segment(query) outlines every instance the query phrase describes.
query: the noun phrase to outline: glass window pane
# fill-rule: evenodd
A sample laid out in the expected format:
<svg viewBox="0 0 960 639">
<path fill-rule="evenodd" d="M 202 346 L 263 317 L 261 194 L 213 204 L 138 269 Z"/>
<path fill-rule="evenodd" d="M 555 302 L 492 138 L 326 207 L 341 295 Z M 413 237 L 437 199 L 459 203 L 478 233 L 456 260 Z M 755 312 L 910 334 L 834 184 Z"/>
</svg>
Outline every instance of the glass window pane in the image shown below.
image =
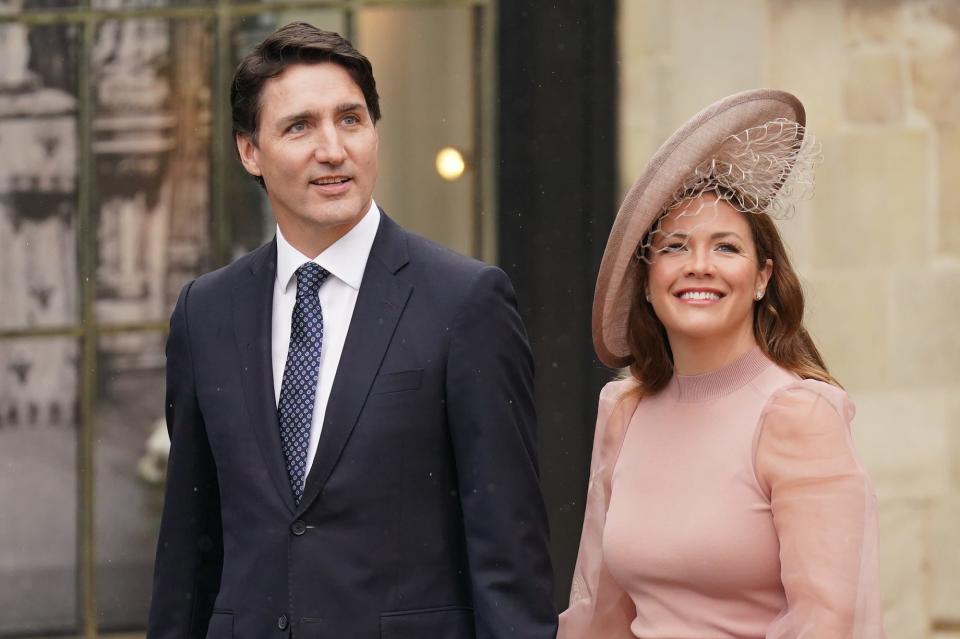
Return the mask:
<svg viewBox="0 0 960 639">
<path fill-rule="evenodd" d="M 173 6 L 202 6 L 215 4 L 217 0 L 92 0 L 91 5 L 93 9 L 107 10 L 124 9 L 151 8 Z"/>
<path fill-rule="evenodd" d="M 475 221 L 476 165 L 470 160 L 476 157 L 475 139 L 479 139 L 475 105 L 478 77 L 474 62 L 474 13 L 470 7 L 440 8 L 435 7 L 387 8 L 362 8 L 356 15 L 357 46 L 372 62 L 381 100 L 379 175 L 374 197 L 385 211 L 407 227 L 463 253 L 476 253 Z M 467 171 L 458 179 L 448 182 L 440 177 L 435 167 L 437 153 L 444 147 L 455 147 L 467 160 Z"/>
<path fill-rule="evenodd" d="M 243 168 L 237 158 L 233 139 L 228 139 L 224 155 L 227 159 L 227 182 L 224 194 L 226 210 L 230 215 L 231 256 L 238 257 L 269 240 L 275 233 L 275 223 L 264 191 Z M 291 22 L 306 21 L 318 27 L 343 33 L 346 27 L 345 12 L 341 10 L 321 9 L 301 9 L 251 15 L 236 19 L 231 26 L 232 73 L 234 68 L 248 52 L 277 28 Z M 229 122 L 222 125 L 230 129 Z"/>
<path fill-rule="evenodd" d="M 37 633 L 52 633 L 74 630 L 76 617 L 77 485 L 76 451 L 78 368 L 78 343 L 70 338 L 0 339 L 0 514 L 0 612 L 0 637 L 14 637 Z"/>
<path fill-rule="evenodd" d="M 71 325 L 79 322 L 79 289 L 76 230 L 77 226 L 77 77 L 78 29 L 70 25 L 39 25 L 2 24 L 0 29 L 0 101 L 0 247 L 0 329 Z"/>
<path fill-rule="evenodd" d="M 164 419 L 164 334 L 155 332 L 136 332 L 101 336 L 98 349 L 99 385 L 96 407 L 95 492 L 95 523 L 98 626 L 101 631 L 143 628 L 147 618 L 152 581 L 153 563 L 163 496 L 163 481 L 168 443 Z"/>
<path fill-rule="evenodd" d="M 198 273 L 209 270 L 210 214 L 211 73 L 213 61 L 213 33 L 208 20 L 137 19 L 105 21 L 98 26 L 93 53 L 94 106 L 93 135 L 99 244 L 97 274 L 96 312 L 99 323 L 116 323 L 166 321 L 182 285 Z"/>
<path fill-rule="evenodd" d="M 65 8 L 75 8 L 79 6 L 79 0 L 0 0 L 0 13 L 13 12 L 20 11 L 24 12 L 39 11 L 48 11 Z"/>
</svg>

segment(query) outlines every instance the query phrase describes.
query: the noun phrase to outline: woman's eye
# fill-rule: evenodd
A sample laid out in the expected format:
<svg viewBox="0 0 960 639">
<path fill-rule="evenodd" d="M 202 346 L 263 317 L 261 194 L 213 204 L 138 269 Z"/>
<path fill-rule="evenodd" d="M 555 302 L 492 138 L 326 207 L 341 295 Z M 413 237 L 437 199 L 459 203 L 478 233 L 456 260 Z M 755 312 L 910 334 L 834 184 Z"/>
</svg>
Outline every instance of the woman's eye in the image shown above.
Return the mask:
<svg viewBox="0 0 960 639">
<path fill-rule="evenodd" d="M 727 243 L 722 243 L 717 246 L 717 250 L 722 252 L 737 253 L 741 252 L 739 248 L 735 245 Z"/>
<path fill-rule="evenodd" d="M 686 244 L 682 242 L 674 242 L 664 245 L 660 250 L 661 252 L 670 253 L 675 253 L 683 250 L 686 248 Z"/>
</svg>

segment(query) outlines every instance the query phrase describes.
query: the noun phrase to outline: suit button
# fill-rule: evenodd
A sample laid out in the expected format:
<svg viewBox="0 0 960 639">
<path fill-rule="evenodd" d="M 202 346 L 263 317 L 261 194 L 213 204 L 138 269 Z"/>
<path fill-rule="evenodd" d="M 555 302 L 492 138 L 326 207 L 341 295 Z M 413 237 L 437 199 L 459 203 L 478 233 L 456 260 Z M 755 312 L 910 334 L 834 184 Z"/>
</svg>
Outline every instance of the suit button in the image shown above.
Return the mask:
<svg viewBox="0 0 960 639">
<path fill-rule="evenodd" d="M 301 520 L 297 520 L 292 523 L 290 528 L 291 532 L 295 535 L 300 536 L 304 534 L 306 530 L 306 524 Z"/>
<path fill-rule="evenodd" d="M 287 629 L 288 625 L 288 619 L 286 615 L 282 615 L 278 618 L 277 625 L 278 629 L 282 631 Z"/>
</svg>

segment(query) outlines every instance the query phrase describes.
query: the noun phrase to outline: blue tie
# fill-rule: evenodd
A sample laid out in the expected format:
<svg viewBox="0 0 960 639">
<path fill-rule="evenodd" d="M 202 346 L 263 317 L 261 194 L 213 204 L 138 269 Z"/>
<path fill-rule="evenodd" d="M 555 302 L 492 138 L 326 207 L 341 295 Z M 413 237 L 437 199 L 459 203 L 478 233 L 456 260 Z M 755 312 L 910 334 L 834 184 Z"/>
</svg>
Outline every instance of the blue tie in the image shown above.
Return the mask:
<svg viewBox="0 0 960 639">
<path fill-rule="evenodd" d="M 306 464 L 319 370 L 323 330 L 323 317 L 318 295 L 319 289 L 329 275 L 328 271 L 313 262 L 307 262 L 296 270 L 297 288 L 296 301 L 292 316 L 290 340 L 282 381 L 278 409 L 281 439 L 287 469 L 295 501 L 298 505 L 303 496 Z"/>
</svg>

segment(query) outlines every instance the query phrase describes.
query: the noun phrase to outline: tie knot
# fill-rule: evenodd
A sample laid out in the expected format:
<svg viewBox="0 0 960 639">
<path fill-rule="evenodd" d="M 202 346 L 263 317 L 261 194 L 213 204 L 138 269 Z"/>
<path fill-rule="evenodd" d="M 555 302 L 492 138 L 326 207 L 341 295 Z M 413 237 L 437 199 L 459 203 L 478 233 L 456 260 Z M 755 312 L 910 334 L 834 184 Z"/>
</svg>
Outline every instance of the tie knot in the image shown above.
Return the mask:
<svg viewBox="0 0 960 639">
<path fill-rule="evenodd" d="M 297 282 L 297 299 L 307 296 L 311 296 L 315 297 L 318 293 L 321 286 L 329 275 L 328 271 L 317 264 L 313 262 L 307 262 L 296 270 Z"/>
</svg>

